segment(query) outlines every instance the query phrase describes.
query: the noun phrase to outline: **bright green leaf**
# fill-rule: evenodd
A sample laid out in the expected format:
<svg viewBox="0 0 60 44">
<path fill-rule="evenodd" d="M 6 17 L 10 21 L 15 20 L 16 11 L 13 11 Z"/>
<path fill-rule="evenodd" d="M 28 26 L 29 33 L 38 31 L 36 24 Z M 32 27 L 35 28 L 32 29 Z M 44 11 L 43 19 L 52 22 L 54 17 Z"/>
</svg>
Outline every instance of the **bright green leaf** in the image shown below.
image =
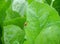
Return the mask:
<svg viewBox="0 0 60 44">
<path fill-rule="evenodd" d="M 28 6 L 27 11 L 27 26 L 25 27 L 26 37 L 27 41 L 25 41 L 29 43 L 28 44 L 34 44 L 34 41 L 35 39 L 39 34 L 45 26 L 46 25 L 48 24 L 56 21 L 59 20 L 59 16 L 56 10 L 53 8 L 47 5 L 47 4 L 35 2 L 33 2 Z M 31 42 L 29 42 L 29 41 L 30 41 Z"/>
<path fill-rule="evenodd" d="M 60 24 L 56 25 L 51 24 L 53 25 L 47 27 L 42 30 L 35 40 L 35 44 L 60 44 Z M 58 27 L 58 25 L 59 25 L 59 26 Z"/>
</svg>

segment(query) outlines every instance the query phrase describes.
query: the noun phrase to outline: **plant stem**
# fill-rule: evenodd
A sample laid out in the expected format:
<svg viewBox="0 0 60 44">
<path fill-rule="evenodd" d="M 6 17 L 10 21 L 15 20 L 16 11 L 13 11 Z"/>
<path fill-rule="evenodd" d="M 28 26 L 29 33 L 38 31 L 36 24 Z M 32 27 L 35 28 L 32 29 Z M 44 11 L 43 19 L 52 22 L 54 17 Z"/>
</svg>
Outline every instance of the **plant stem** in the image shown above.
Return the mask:
<svg viewBox="0 0 60 44">
<path fill-rule="evenodd" d="M 50 6 L 52 7 L 55 0 L 52 0 Z"/>
</svg>

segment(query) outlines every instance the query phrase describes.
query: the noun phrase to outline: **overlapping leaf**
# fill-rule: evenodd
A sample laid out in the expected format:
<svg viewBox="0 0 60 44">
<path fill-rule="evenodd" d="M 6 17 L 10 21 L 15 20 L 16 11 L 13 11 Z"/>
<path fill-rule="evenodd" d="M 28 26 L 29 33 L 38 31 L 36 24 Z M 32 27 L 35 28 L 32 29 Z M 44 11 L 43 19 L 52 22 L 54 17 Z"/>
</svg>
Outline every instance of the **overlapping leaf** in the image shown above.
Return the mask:
<svg viewBox="0 0 60 44">
<path fill-rule="evenodd" d="M 4 25 L 10 25 L 10 24 L 18 25 L 19 27 L 21 27 L 23 30 L 24 24 L 26 20 L 25 9 L 24 7 L 27 6 L 24 3 L 21 5 L 21 3 L 18 0 L 16 3 L 15 2 L 12 3 L 11 7 L 7 10 L 7 14 L 4 22 Z M 17 8 L 17 5 L 18 5 L 18 8 Z M 23 9 L 23 10 L 20 10 Z M 18 2 L 19 2 L 19 3 Z M 18 3 L 18 4 L 17 4 Z M 20 5 L 19 5 L 20 4 Z M 21 6 L 20 5 L 21 5 Z M 23 7 L 23 8 L 22 8 Z"/>
<path fill-rule="evenodd" d="M 5 18 L 6 14 L 5 11 L 6 13 L 6 11 L 9 7 L 12 1 L 10 0 L 0 0 L 0 44 L 2 44 L 1 38 L 2 36 L 3 26 L 3 22 Z M 4 42 L 3 41 L 3 43 L 4 43 Z"/>
<path fill-rule="evenodd" d="M 0 30 L 1 28 L 0 32 L 1 34 L 0 35 L 0 44 L 2 44 L 1 42 L 3 42 L 3 44 L 55 44 L 60 44 L 60 19 L 58 13 L 59 12 L 60 12 L 59 8 L 60 10 L 59 5 L 60 1 L 59 0 L 55 0 L 53 3 L 52 0 L 5 0 L 1 0 L 0 3 Z M 1 29 L 2 31 L 2 27 L 4 27 L 3 30 L 4 28 L 3 33 L 2 35 L 2 33 Z M 12 1 L 13 1 L 12 6 L 11 3 Z M 25 25 L 25 29 L 24 28 Z M 24 30 L 22 30 L 23 28 Z M 52 6 L 49 6 L 50 5 Z M 25 31 L 25 34 L 24 32 Z"/>
</svg>

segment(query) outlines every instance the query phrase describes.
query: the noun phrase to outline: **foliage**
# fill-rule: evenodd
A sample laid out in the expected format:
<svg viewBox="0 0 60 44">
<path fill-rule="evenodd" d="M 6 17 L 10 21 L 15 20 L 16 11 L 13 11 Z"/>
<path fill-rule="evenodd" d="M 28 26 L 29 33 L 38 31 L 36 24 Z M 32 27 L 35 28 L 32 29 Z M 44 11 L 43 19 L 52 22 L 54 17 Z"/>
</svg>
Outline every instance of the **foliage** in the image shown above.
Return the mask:
<svg viewBox="0 0 60 44">
<path fill-rule="evenodd" d="M 59 3 L 60 1 L 58 0 L 53 1 L 55 0 L 1 0 L 0 3 L 0 44 L 60 44 L 60 15 L 59 17 L 60 13 L 59 14 L 60 11 L 60 7 Z"/>
</svg>

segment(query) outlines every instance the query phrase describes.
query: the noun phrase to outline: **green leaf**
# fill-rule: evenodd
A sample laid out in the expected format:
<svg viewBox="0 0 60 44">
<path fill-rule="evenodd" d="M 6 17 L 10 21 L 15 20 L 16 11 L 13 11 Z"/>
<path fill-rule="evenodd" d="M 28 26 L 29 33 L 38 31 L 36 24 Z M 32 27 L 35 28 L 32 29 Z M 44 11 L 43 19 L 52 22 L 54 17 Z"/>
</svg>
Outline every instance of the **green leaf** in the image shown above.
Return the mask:
<svg viewBox="0 0 60 44">
<path fill-rule="evenodd" d="M 10 5 L 12 1 L 13 0 L 1 0 L 0 3 L 0 11 L 5 11 Z"/>
<path fill-rule="evenodd" d="M 30 5 L 32 1 L 35 1 L 33 0 L 26 0 Z"/>
<path fill-rule="evenodd" d="M 3 33 L 4 31 L 3 36 L 4 40 L 4 44 L 23 44 L 24 38 L 25 33 L 24 32 L 19 26 L 13 25 L 6 25 L 8 26 L 4 26 L 4 29 Z"/>
<path fill-rule="evenodd" d="M 53 8 L 47 5 L 47 4 L 35 2 L 33 2 L 28 6 L 27 11 L 27 26 L 25 27 L 26 37 L 27 41 L 23 43 L 27 44 L 25 43 L 30 44 L 34 44 L 34 41 L 35 39 L 39 34 L 45 26 L 46 25 L 48 24 L 56 21 L 59 20 L 59 16 L 56 10 Z M 30 41 L 30 42 L 29 43 L 29 41 Z"/>
<path fill-rule="evenodd" d="M 41 3 L 44 3 L 46 1 L 44 0 L 34 0 Z"/>
<path fill-rule="evenodd" d="M 45 28 L 43 28 L 43 29 L 40 33 L 35 40 L 35 44 L 60 44 L 60 23 L 57 23 L 58 25 L 53 24 L 55 25 L 52 24 L 52 25 Z"/>
<path fill-rule="evenodd" d="M 17 0 L 18 1 L 14 0 L 12 4 L 12 10 L 17 12 L 22 16 L 24 16 L 26 12 L 27 2 L 24 0 L 19 0 L 21 1 Z"/>
<path fill-rule="evenodd" d="M 7 11 L 7 14 L 4 22 L 4 26 L 12 24 L 16 25 L 22 28 L 23 29 L 24 28 L 24 24 L 26 20 L 26 16 L 25 12 L 26 14 L 25 7 L 26 5 L 24 1 L 20 3 L 21 0 L 20 1 L 16 0 L 18 1 L 13 1 L 12 5 L 11 5 Z M 18 8 L 17 9 L 17 7 L 18 7 Z M 22 11 L 22 9 L 23 9 L 23 10 Z"/>
<path fill-rule="evenodd" d="M 0 25 L 3 25 L 3 21 L 5 20 L 6 14 L 3 10 L 1 13 L 0 11 Z M 4 13 L 3 14 L 3 12 L 4 12 Z"/>
<path fill-rule="evenodd" d="M 6 13 L 2 11 L 1 13 L 0 11 L 0 44 L 2 44 L 1 38 L 2 36 L 3 26 L 3 22 L 5 19 Z"/>
<path fill-rule="evenodd" d="M 12 10 L 12 7 L 11 7 L 7 10 L 6 15 L 7 13 L 5 20 L 5 21 L 14 19 L 15 18 L 21 17 L 21 15 L 17 12 Z"/>
<path fill-rule="evenodd" d="M 16 25 L 22 28 L 23 29 L 24 28 L 24 24 L 26 20 L 25 17 L 19 17 L 17 18 L 5 21 L 4 22 L 4 26 L 11 25 L 11 24 Z"/>
<path fill-rule="evenodd" d="M 18 13 L 20 12 L 13 11 L 11 7 L 7 10 L 7 14 L 4 22 L 4 26 L 12 24 L 17 25 L 23 29 L 24 28 L 24 24 L 26 20 L 26 16 L 24 15 L 22 16 Z"/>
<path fill-rule="evenodd" d="M 3 27 L 3 23 L 5 19 L 6 13 L 5 13 L 9 6 L 10 6 L 11 2 L 11 0 L 0 0 L 0 44 L 2 44 L 1 38 L 2 36 Z"/>
<path fill-rule="evenodd" d="M 0 3 L 0 25 L 2 23 L 5 18 L 6 14 L 5 11 L 6 13 L 6 8 L 7 10 L 10 5 L 12 1 L 10 0 L 1 0 Z"/>
</svg>

